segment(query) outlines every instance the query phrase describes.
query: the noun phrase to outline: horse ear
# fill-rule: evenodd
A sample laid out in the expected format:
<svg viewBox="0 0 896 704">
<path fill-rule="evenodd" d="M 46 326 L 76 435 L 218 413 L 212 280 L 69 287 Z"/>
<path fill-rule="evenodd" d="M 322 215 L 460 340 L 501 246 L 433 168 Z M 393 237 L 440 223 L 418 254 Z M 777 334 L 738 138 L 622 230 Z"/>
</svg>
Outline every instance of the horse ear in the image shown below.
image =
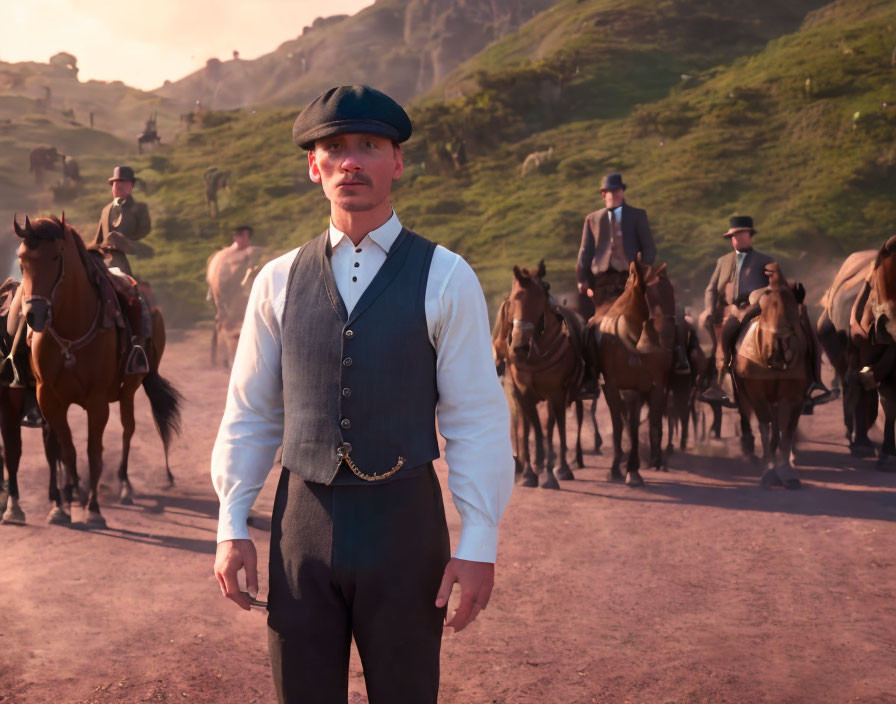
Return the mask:
<svg viewBox="0 0 896 704">
<path fill-rule="evenodd" d="M 26 236 L 26 231 L 18 224 L 17 219 L 17 214 L 14 214 L 14 231 L 18 237 L 23 238 Z"/>
<path fill-rule="evenodd" d="M 651 278 L 657 278 L 661 276 L 665 272 L 668 264 L 664 262 L 652 272 Z"/>
<path fill-rule="evenodd" d="M 63 231 L 65 230 L 66 226 L 65 217 L 65 213 L 63 209 L 61 219 L 61 224 Z"/>
<path fill-rule="evenodd" d="M 795 297 L 798 304 L 803 304 L 806 296 L 806 292 L 804 287 L 802 283 L 798 281 L 793 287 L 793 292 Z"/>
<path fill-rule="evenodd" d="M 517 265 L 514 265 L 513 269 L 513 273 L 515 278 L 522 283 L 523 281 L 523 275 L 521 271 Z"/>
<path fill-rule="evenodd" d="M 25 228 L 24 228 L 26 235 L 28 235 L 32 234 L 32 227 L 28 216 L 26 213 L 25 220 Z"/>
<path fill-rule="evenodd" d="M 545 260 L 541 259 L 538 266 L 537 275 L 538 278 L 543 278 L 546 274 Z"/>
</svg>

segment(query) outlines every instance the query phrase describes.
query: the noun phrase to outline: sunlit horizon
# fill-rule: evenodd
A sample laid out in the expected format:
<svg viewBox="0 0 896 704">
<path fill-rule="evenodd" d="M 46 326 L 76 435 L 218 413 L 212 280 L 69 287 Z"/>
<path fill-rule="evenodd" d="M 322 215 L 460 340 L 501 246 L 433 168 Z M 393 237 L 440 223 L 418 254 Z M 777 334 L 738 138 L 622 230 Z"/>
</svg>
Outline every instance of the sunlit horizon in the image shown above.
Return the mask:
<svg viewBox="0 0 896 704">
<path fill-rule="evenodd" d="M 151 90 L 162 86 L 166 80 L 176 81 L 203 67 L 208 59 L 231 60 L 235 49 L 242 59 L 253 59 L 271 52 L 284 42 L 295 38 L 320 15 L 320 4 L 311 0 L 259 0 L 251 4 L 229 0 L 195 0 L 187 4 L 170 0 L 158 0 L 135 11 L 139 3 L 117 4 L 94 0 L 30 0 L 26 3 L 5 3 L 0 12 L 0 61 L 11 63 L 29 61 L 46 63 L 53 54 L 65 51 L 78 58 L 79 80 L 121 81 L 136 88 Z M 372 4 L 373 0 L 331 0 L 326 15 L 353 14 Z"/>
</svg>

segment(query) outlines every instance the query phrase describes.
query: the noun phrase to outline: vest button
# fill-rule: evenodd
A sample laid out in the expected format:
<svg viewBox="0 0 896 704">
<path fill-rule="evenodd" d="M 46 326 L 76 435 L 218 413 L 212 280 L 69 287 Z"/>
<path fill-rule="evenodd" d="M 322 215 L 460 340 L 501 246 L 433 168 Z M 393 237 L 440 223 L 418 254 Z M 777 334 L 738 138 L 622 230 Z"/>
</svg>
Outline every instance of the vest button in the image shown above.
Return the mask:
<svg viewBox="0 0 896 704">
<path fill-rule="evenodd" d="M 347 367 L 351 366 L 352 364 L 352 359 L 351 357 L 347 357 L 343 359 L 343 365 Z"/>
<path fill-rule="evenodd" d="M 352 393 L 350 388 L 347 387 L 342 389 L 342 396 L 345 397 L 349 397 Z"/>
<path fill-rule="evenodd" d="M 340 423 L 340 426 L 344 429 L 349 429 L 351 426 L 351 421 L 347 418 L 343 418 Z"/>
<path fill-rule="evenodd" d="M 349 338 L 353 338 L 354 334 L 353 330 L 349 329 L 346 329 L 344 333 L 345 337 L 351 339 Z"/>
</svg>

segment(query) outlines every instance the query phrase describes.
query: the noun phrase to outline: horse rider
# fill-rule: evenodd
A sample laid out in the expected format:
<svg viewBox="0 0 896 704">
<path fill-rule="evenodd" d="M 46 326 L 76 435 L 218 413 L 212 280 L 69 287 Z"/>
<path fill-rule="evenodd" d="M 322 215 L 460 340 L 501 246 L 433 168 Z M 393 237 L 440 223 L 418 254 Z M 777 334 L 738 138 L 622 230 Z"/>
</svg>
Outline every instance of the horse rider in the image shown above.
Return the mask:
<svg viewBox="0 0 896 704">
<path fill-rule="evenodd" d="M 577 286 L 580 299 L 579 310 L 590 310 L 592 303 L 595 309 L 619 297 L 625 289 L 630 263 L 637 260 L 639 253 L 641 264 L 652 265 L 656 257 L 656 249 L 649 225 L 646 211 L 629 205 L 625 199 L 626 186 L 621 173 L 609 173 L 602 179 L 600 191 L 605 207 L 586 215 L 576 269 Z M 676 340 L 675 349 L 675 371 L 687 373 L 690 369 L 684 344 Z"/>
<path fill-rule="evenodd" d="M 115 166 L 112 175 L 108 180 L 111 185 L 113 200 L 103 208 L 92 245 L 104 251 L 104 259 L 109 268 L 117 267 L 123 273 L 132 276 L 126 253 L 150 254 L 152 249 L 145 245 L 135 246 L 136 242 L 146 236 L 151 231 L 151 221 L 147 205 L 134 199 L 132 193 L 136 178 L 134 171 L 130 166 Z"/>
<path fill-rule="evenodd" d="M 756 233 L 752 216 L 732 216 L 729 221 L 729 229 L 721 236 L 730 240 L 733 251 L 719 258 L 705 293 L 705 309 L 700 318 L 712 341 L 712 357 L 716 363 L 716 375 L 708 389 L 701 394 L 701 400 L 720 403 L 732 407 L 737 406 L 723 390 L 722 384 L 734 353 L 734 346 L 742 326 L 760 313 L 759 304 L 751 299 L 751 293 L 768 287 L 770 275 L 777 265 L 774 258 L 755 249 L 752 242 Z M 820 364 L 821 350 L 804 306 L 800 305 L 800 315 L 805 334 L 814 354 L 813 383 L 807 391 L 808 406 L 825 401 L 831 392 L 821 383 Z M 821 394 L 812 396 L 818 390 Z"/>
<path fill-rule="evenodd" d="M 308 153 L 309 177 L 321 186 L 331 208 L 329 227 L 318 237 L 265 265 L 254 282 L 233 367 L 226 405 L 211 460 L 211 474 L 220 503 L 215 574 L 223 595 L 248 611 L 258 590 L 256 552 L 246 525 L 247 516 L 282 444 L 282 465 L 271 524 L 268 637 L 275 686 L 280 703 L 346 702 L 351 637 L 358 643 L 370 704 L 436 703 L 443 625 L 460 630 L 485 608 L 493 585 L 499 520 L 510 496 L 514 472 L 507 402 L 495 372 L 485 300 L 473 269 L 459 256 L 404 228 L 391 206 L 391 186 L 403 173 L 402 143 L 411 136 L 412 125 L 403 108 L 386 95 L 367 86 L 342 86 L 325 91 L 299 114 L 292 129 L 295 143 Z M 435 422 L 446 440 L 449 486 L 463 521 L 453 559 L 433 460 L 439 456 Z M 460 607 L 444 624 L 448 598 L 455 582 L 460 584 Z M 238 583 L 239 570 L 245 569 L 246 588 Z"/>
<path fill-rule="evenodd" d="M 95 237 L 91 245 L 103 252 L 103 259 L 111 273 L 124 275 L 133 280 L 133 276 L 126 254 L 130 253 L 152 255 L 152 248 L 138 241 L 146 236 L 151 230 L 151 222 L 147 205 L 134 199 L 132 193 L 136 178 L 134 171 L 130 166 L 116 166 L 108 181 L 111 185 L 113 200 L 104 207 L 99 220 Z M 133 303 L 123 312 L 130 328 L 131 339 L 126 368 L 135 373 L 148 369 L 148 360 L 138 335 L 141 330 L 147 338 L 151 333 L 151 324 L 148 311 L 149 302 L 142 304 Z"/>
</svg>

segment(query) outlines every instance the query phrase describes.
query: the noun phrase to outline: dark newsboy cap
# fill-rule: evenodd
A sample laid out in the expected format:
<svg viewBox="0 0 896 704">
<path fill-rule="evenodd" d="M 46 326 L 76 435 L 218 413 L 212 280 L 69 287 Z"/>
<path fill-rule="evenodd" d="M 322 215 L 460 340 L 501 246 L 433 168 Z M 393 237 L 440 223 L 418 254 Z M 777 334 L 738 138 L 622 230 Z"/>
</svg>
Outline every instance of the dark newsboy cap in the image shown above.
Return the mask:
<svg viewBox="0 0 896 704">
<path fill-rule="evenodd" d="M 721 236 L 727 238 L 740 231 L 750 231 L 754 236 L 756 232 L 753 226 L 753 220 L 751 216 L 732 216 L 729 221 L 729 230 Z"/>
<path fill-rule="evenodd" d="M 621 173 L 610 173 L 603 177 L 601 184 L 601 191 L 607 190 L 626 189 L 626 186 L 623 181 Z"/>
<path fill-rule="evenodd" d="M 114 168 L 112 177 L 108 179 L 109 184 L 115 181 L 127 181 L 136 182 L 135 171 L 130 166 L 116 166 Z"/>
<path fill-rule="evenodd" d="M 386 137 L 396 142 L 404 142 L 411 136 L 412 126 L 408 115 L 400 105 L 384 93 L 365 85 L 335 87 L 328 90 L 311 102 L 296 118 L 293 128 L 293 139 L 301 149 L 311 150 L 316 140 L 347 133 L 368 133 Z"/>
</svg>

